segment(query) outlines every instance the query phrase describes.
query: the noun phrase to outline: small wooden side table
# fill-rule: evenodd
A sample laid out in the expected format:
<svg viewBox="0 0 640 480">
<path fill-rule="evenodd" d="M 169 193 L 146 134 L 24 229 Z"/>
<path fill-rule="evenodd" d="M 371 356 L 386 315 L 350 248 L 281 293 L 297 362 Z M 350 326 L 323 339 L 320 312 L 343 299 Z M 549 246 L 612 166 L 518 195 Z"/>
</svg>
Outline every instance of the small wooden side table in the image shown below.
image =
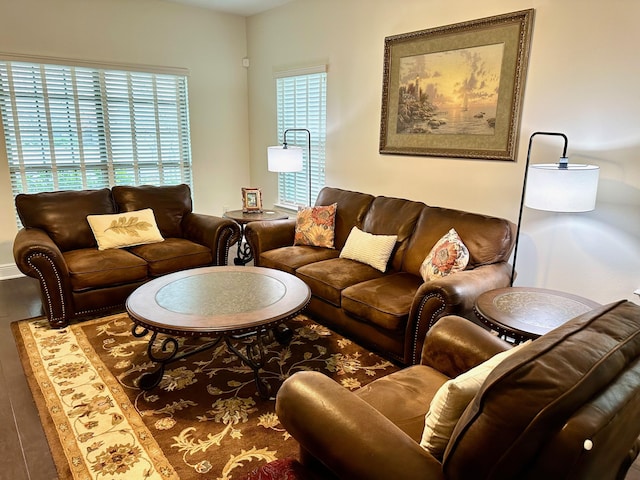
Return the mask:
<svg viewBox="0 0 640 480">
<path fill-rule="evenodd" d="M 249 245 L 245 240 L 245 225 L 254 221 L 269 221 L 287 219 L 288 215 L 279 213 L 274 211 L 250 212 L 244 212 L 241 210 L 232 210 L 224 213 L 223 217 L 228 218 L 239 224 L 241 231 L 241 237 L 238 242 L 236 258 L 234 260 L 234 265 L 245 265 L 254 258 Z"/>
<path fill-rule="evenodd" d="M 486 325 L 508 341 L 512 341 L 517 344 L 530 339 L 535 339 L 561 325 L 570 319 L 580 315 L 600 306 L 600 304 L 579 296 L 559 291 L 525 287 L 511 287 L 492 290 L 482 294 L 477 298 L 474 308 L 477 317 Z"/>
</svg>

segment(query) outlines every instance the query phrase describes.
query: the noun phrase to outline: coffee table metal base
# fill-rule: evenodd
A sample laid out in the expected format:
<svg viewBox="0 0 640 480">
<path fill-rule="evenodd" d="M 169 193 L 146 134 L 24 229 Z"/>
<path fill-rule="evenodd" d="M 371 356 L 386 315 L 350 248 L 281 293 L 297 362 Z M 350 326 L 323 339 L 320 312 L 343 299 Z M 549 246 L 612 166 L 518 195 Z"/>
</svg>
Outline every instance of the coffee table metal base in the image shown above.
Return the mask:
<svg viewBox="0 0 640 480">
<path fill-rule="evenodd" d="M 231 351 L 246 365 L 252 369 L 257 390 L 261 398 L 268 399 L 271 393 L 271 386 L 260 375 L 260 371 L 265 362 L 266 347 L 263 338 L 272 336 L 282 345 L 288 344 L 292 337 L 292 332 L 285 325 L 248 333 L 234 335 L 222 334 L 215 339 L 198 346 L 188 347 L 180 351 L 180 343 L 176 338 L 166 335 L 161 339 L 157 338 L 159 332 L 153 331 L 147 347 L 147 354 L 149 359 L 158 364 L 156 370 L 143 374 L 140 378 L 138 385 L 141 389 L 147 391 L 156 387 L 162 380 L 166 365 L 215 347 L 223 341 L 227 347 Z M 150 330 L 142 325 L 134 324 L 132 328 L 132 335 L 137 338 L 141 338 L 147 335 Z M 250 339 L 245 348 L 245 354 L 234 345 L 233 341 L 242 339 Z M 157 355 L 158 350 L 161 354 Z"/>
</svg>

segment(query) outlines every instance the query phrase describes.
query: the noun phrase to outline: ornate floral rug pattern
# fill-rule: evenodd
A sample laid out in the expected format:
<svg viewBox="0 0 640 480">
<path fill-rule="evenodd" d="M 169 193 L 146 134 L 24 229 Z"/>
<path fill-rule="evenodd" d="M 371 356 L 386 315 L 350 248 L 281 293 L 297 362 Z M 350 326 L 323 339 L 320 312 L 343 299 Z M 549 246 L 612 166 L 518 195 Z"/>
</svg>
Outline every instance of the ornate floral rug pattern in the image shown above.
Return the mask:
<svg viewBox="0 0 640 480">
<path fill-rule="evenodd" d="M 222 342 L 212 349 L 169 364 L 159 385 L 146 393 L 136 386 L 141 374 L 154 370 L 155 364 L 147 358 L 148 337 L 136 339 L 131 333 L 132 323 L 125 313 L 75 324 L 62 330 L 51 330 L 45 320 L 25 320 L 12 325 L 25 370 L 61 479 L 207 479 L 226 480 L 237 479 L 264 463 L 296 454 L 297 445 L 278 422 L 274 399 L 262 399 L 257 393 L 252 370 L 244 365 Z M 275 392 L 283 380 L 299 370 L 319 370 L 351 390 L 398 369 L 393 364 L 310 320 L 303 314 L 286 323 L 294 334 L 290 343 L 284 347 L 276 341 L 267 344 L 267 360 L 261 372 Z M 208 339 L 179 339 L 181 346 Z"/>
</svg>

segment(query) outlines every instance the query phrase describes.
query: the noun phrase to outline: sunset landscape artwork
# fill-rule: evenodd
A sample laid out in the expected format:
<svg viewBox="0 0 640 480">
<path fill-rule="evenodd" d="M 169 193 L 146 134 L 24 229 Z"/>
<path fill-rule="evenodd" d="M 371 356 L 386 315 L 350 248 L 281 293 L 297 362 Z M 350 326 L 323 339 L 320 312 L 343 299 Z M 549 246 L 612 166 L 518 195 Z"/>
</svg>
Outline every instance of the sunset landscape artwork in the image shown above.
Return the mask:
<svg viewBox="0 0 640 480">
<path fill-rule="evenodd" d="M 495 128 L 504 44 L 499 43 L 468 48 L 431 53 L 400 58 L 399 73 L 397 134 L 440 134 L 493 135 Z"/>
</svg>

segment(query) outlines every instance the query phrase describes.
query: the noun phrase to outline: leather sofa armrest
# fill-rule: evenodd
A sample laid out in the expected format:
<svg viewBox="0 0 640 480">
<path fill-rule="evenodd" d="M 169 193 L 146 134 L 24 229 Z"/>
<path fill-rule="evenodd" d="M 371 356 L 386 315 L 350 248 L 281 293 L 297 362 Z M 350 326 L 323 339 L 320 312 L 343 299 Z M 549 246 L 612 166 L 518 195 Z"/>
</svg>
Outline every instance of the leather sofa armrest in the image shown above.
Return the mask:
<svg viewBox="0 0 640 480">
<path fill-rule="evenodd" d="M 46 232 L 40 229 L 34 228 L 21 228 L 14 239 L 13 248 L 14 259 L 19 270 L 26 275 L 35 278 L 39 278 L 38 272 L 33 262 L 34 257 L 39 256 L 45 257 L 54 267 L 58 271 L 64 276 L 68 276 L 68 271 L 66 263 L 61 251 Z"/>
<path fill-rule="evenodd" d="M 68 322 L 69 311 L 68 310 L 73 303 L 72 299 L 67 297 L 72 290 L 70 283 L 68 267 L 61 251 L 45 231 L 35 228 L 24 228 L 19 230 L 14 240 L 13 247 L 14 259 L 19 270 L 27 276 L 38 279 L 40 283 L 42 301 L 50 323 L 55 328 L 66 326 Z"/>
<path fill-rule="evenodd" d="M 245 228 L 245 237 L 251 249 L 254 259 L 254 264 L 259 267 L 260 255 L 264 252 L 278 248 L 293 245 L 294 242 L 296 219 L 294 218 L 270 221 L 257 221 L 248 223 Z"/>
<path fill-rule="evenodd" d="M 193 213 L 189 213 L 183 217 L 182 223 L 182 227 L 185 238 L 210 248 L 214 256 L 214 265 L 226 265 L 228 260 L 228 253 L 231 246 L 240 240 L 240 228 L 237 223 L 229 219 L 210 215 Z"/>
<path fill-rule="evenodd" d="M 447 316 L 440 319 L 427 333 L 422 349 L 421 364 L 429 366 L 452 378 L 478 365 L 498 353 L 509 349 L 512 346 L 489 331 L 467 319 L 457 316 Z"/>
<path fill-rule="evenodd" d="M 282 424 L 308 454 L 316 458 L 339 478 L 346 479 L 386 480 L 400 478 L 407 480 L 416 479 L 443 479 L 442 466 L 438 461 L 399 428 L 365 401 L 321 373 L 309 371 L 297 373 L 285 381 L 277 394 L 276 403 L 276 412 Z"/>
<path fill-rule="evenodd" d="M 493 289 L 507 287 L 510 283 L 510 265 L 505 262 L 481 266 L 471 270 L 467 270 L 423 283 L 416 293 L 410 310 L 406 333 L 405 348 L 405 364 L 418 364 L 420 354 L 426 333 L 442 317 L 448 315 L 455 315 L 464 316 L 470 314 L 477 298 L 480 294 Z"/>
</svg>

